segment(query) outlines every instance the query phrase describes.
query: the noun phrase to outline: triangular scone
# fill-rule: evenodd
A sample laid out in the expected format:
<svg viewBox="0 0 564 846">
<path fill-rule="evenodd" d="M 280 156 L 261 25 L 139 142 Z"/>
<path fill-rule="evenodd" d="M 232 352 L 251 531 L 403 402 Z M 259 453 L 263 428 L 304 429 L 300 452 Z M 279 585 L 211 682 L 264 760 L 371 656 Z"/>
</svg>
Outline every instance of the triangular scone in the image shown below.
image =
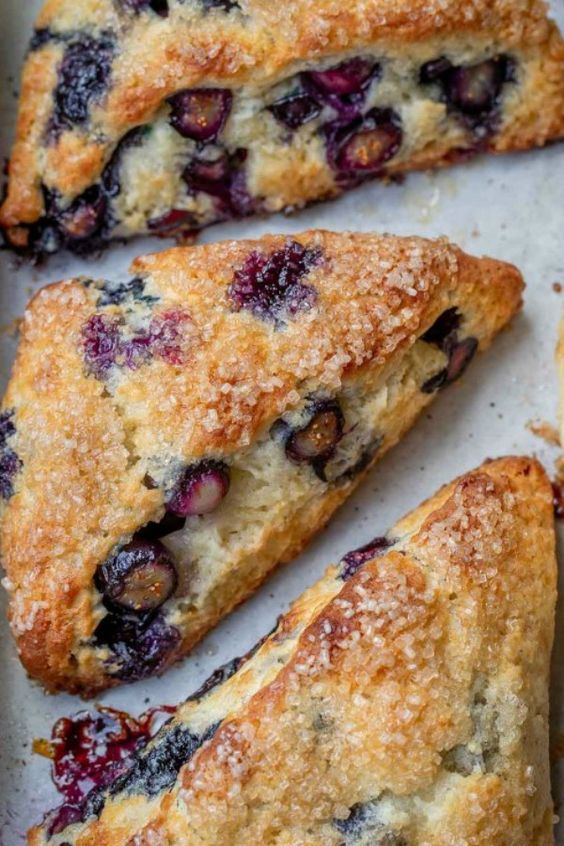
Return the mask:
<svg viewBox="0 0 564 846">
<path fill-rule="evenodd" d="M 48 0 L 40 14 L 23 73 L 16 139 L 10 162 L 8 191 L 0 217 L 9 244 L 32 253 L 50 253 L 64 247 L 79 251 L 98 247 L 109 239 L 145 233 L 183 234 L 219 220 L 293 208 L 336 194 L 372 176 L 393 176 L 412 169 L 444 165 L 483 151 L 499 152 L 532 147 L 564 136 L 564 43 L 541 0 L 369 0 L 344 3 L 338 0 L 156 0 Z"/>
<path fill-rule="evenodd" d="M 461 375 L 478 347 L 485 347 L 521 305 L 522 278 L 513 265 L 470 257 L 445 241 L 312 231 L 293 238 L 282 236 L 171 250 L 134 261 L 132 279 L 121 284 L 83 279 L 52 285 L 35 296 L 22 324 L 22 340 L 0 419 L 2 437 L 1 490 L 5 503 L 0 535 L 11 600 L 11 623 L 25 667 L 49 688 L 88 692 L 155 673 L 187 651 L 224 614 L 253 591 L 275 564 L 294 557 L 356 485 L 365 470 L 402 436 L 435 393 Z"/>
<path fill-rule="evenodd" d="M 548 681 L 556 589 L 555 543 L 550 484 L 540 464 L 528 458 L 507 458 L 487 463 L 443 489 L 392 528 L 387 536 L 349 554 L 298 600 L 251 657 L 218 673 L 188 701 L 107 792 L 93 792 L 73 817 L 84 819 L 59 831 L 63 815 L 57 811 L 30 834 L 29 845 L 114 846 L 372 846 L 548 846 L 553 843 L 548 751 Z"/>
</svg>

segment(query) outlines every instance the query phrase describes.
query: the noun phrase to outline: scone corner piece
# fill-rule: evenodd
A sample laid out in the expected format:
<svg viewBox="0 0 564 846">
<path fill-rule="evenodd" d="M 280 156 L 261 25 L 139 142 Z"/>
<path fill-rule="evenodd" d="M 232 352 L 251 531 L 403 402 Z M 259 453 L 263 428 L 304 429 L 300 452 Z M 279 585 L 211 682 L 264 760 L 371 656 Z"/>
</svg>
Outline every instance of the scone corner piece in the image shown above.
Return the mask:
<svg viewBox="0 0 564 846">
<path fill-rule="evenodd" d="M 219 673 L 200 696 L 188 698 L 115 788 L 102 793 L 80 820 L 52 837 L 53 846 L 111 844 L 207 846 L 248 844 L 318 846 L 459 846 L 553 846 L 548 750 L 548 684 L 556 592 L 555 538 L 550 483 L 540 463 L 526 456 L 491 460 L 446 486 L 380 537 L 349 553 L 298 600 L 267 638 L 246 659 Z M 31 832 L 30 846 L 50 843 L 43 826 Z M 159 760 L 166 775 L 160 786 L 149 776 Z M 180 739 L 192 738 L 183 754 Z"/>
</svg>

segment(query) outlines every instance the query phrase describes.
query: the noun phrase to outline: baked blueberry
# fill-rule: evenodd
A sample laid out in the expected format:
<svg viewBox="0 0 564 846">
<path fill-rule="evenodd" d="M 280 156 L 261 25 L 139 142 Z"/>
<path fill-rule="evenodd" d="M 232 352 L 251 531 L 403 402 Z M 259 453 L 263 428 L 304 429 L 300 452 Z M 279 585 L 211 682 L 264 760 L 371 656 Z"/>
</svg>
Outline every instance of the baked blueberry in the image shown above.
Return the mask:
<svg viewBox="0 0 564 846">
<path fill-rule="evenodd" d="M 55 107 L 50 129 L 57 134 L 61 129 L 84 124 L 87 120 L 92 102 L 97 101 L 106 90 L 111 70 L 114 49 L 113 44 L 108 37 L 96 39 L 90 36 L 82 36 L 74 41 L 67 47 L 58 72 L 58 83 L 54 93 Z"/>
<path fill-rule="evenodd" d="M 362 565 L 368 561 L 385 553 L 387 549 L 394 545 L 394 541 L 385 536 L 375 538 L 365 545 L 357 549 L 351 551 L 344 556 L 341 562 L 339 575 L 342 580 L 346 581 L 353 576 Z"/>
<path fill-rule="evenodd" d="M 450 336 L 460 328 L 462 318 L 456 307 L 451 307 L 443 312 L 434 323 L 420 338 L 427 343 L 435 345 L 442 349 L 448 337 Z"/>
<path fill-rule="evenodd" d="M 185 518 L 177 516 L 171 512 L 166 511 L 162 519 L 158 522 L 152 521 L 147 524 L 136 533 L 138 537 L 150 540 L 157 540 L 183 528 L 185 524 Z"/>
<path fill-rule="evenodd" d="M 176 590 L 178 579 L 175 566 L 165 547 L 157 540 L 151 541 L 137 537 L 120 548 L 117 552 L 98 567 L 95 576 L 96 587 L 103 595 L 109 606 L 121 608 L 137 613 L 152 611 L 161 606 Z"/>
<path fill-rule="evenodd" d="M 82 338 L 84 358 L 88 371 L 98 378 L 104 378 L 116 361 L 121 348 L 118 319 L 106 315 L 96 314 L 90 317 L 84 326 L 82 332 Z"/>
<path fill-rule="evenodd" d="M 478 122 L 492 112 L 498 104 L 503 85 L 513 78 L 513 62 L 506 56 L 499 56 L 470 65 L 454 65 L 444 57 L 432 61 L 423 66 L 420 73 L 421 83 L 438 83 L 450 108 L 469 118 L 473 122 Z"/>
<path fill-rule="evenodd" d="M 135 277 L 123 283 L 112 282 L 108 280 L 100 287 L 101 292 L 96 304 L 99 307 L 111 305 L 120 305 L 129 301 L 151 305 L 158 301 L 158 297 L 149 295 L 145 293 L 145 280 L 139 277 Z"/>
<path fill-rule="evenodd" d="M 107 201 L 99 186 L 93 186 L 73 202 L 69 208 L 59 213 L 58 218 L 58 225 L 65 238 L 75 240 L 89 238 L 98 233 L 104 222 L 107 205 Z"/>
<path fill-rule="evenodd" d="M 317 293 L 313 287 L 304 284 L 301 280 L 313 267 L 320 263 L 322 257 L 319 250 L 304 247 L 296 241 L 290 241 L 281 249 L 276 251 L 269 256 L 257 251 L 249 254 L 242 268 L 235 272 L 234 280 L 228 289 L 228 297 L 234 311 L 247 310 L 257 317 L 279 324 L 284 323 L 284 318 L 291 317 L 302 311 L 309 310 L 316 301 Z"/>
<path fill-rule="evenodd" d="M 222 130 L 229 115 L 232 103 L 232 94 L 228 89 L 208 88 L 198 88 L 180 92 L 167 100 L 172 108 L 169 119 L 171 125 L 184 137 L 202 142 L 214 140 Z"/>
<path fill-rule="evenodd" d="M 312 71 L 306 72 L 301 75 L 302 84 L 314 98 L 331 107 L 338 112 L 341 118 L 349 119 L 359 115 L 365 100 L 366 90 L 373 79 L 377 78 L 380 72 L 380 66 L 373 59 L 358 57 L 343 62 L 333 67 L 323 71 Z"/>
<path fill-rule="evenodd" d="M 269 110 L 279 122 L 291 129 L 296 129 L 317 117 L 321 111 L 321 105 L 311 95 L 304 93 L 295 93 L 277 100 L 268 107 Z"/>
<path fill-rule="evenodd" d="M 371 81 L 378 69 L 378 65 L 370 58 L 355 57 L 323 71 L 310 71 L 305 74 L 317 89 L 328 94 L 345 95 L 360 91 Z"/>
<path fill-rule="evenodd" d="M 196 220 L 193 213 L 187 210 L 177 209 L 171 209 L 171 210 L 157 217 L 149 219 L 147 223 L 149 231 L 163 235 L 170 235 L 193 230 L 196 226 Z"/>
<path fill-rule="evenodd" d="M 166 510 L 180 518 L 184 518 L 188 516 L 208 514 L 216 509 L 228 493 L 230 482 L 228 467 L 223 462 L 212 460 L 204 460 L 188 467 L 177 482 L 166 504 Z"/>
<path fill-rule="evenodd" d="M 308 411 L 308 421 L 301 428 L 290 430 L 285 443 L 285 450 L 288 458 L 297 463 L 307 463 L 314 464 L 326 462 L 333 454 L 343 435 L 344 423 L 344 417 L 338 402 L 334 400 L 313 400 L 310 404 Z"/>
<path fill-rule="evenodd" d="M 168 0 L 118 0 L 121 4 L 123 8 L 127 9 L 136 13 L 149 9 L 151 10 L 161 17 L 167 17 L 169 12 Z"/>
<path fill-rule="evenodd" d="M 387 162 L 399 151 L 403 137 L 399 115 L 391 109 L 372 108 L 364 117 L 344 126 L 337 123 L 329 125 L 326 129 L 328 157 L 330 162 L 336 170 L 345 175 L 377 174 Z"/>
<path fill-rule="evenodd" d="M 174 651 L 180 645 L 180 635 L 177 629 L 166 622 L 164 616 L 159 613 L 148 618 L 108 613 L 97 626 L 94 635 L 95 645 L 108 647 L 115 656 L 108 661 L 112 666 L 112 674 L 124 681 L 136 681 L 159 673 L 165 667 Z"/>
<path fill-rule="evenodd" d="M 443 347 L 444 352 L 448 355 L 448 362 L 446 367 L 434 376 L 427 380 L 423 385 L 421 389 L 423 393 L 432 393 L 449 385 L 460 377 L 464 372 L 478 349 L 478 342 L 476 338 L 472 337 L 468 337 L 459 342 L 455 333 L 451 333 L 448 337 Z"/>
</svg>

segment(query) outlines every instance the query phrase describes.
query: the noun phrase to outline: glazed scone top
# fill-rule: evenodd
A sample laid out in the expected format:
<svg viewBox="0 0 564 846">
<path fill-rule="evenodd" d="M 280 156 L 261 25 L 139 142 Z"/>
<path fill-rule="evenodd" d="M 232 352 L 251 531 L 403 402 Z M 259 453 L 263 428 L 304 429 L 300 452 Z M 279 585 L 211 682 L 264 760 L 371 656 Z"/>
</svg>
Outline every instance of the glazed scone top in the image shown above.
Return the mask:
<svg viewBox="0 0 564 846">
<path fill-rule="evenodd" d="M 422 63 L 442 55 L 445 37 L 461 61 L 478 42 L 492 54 L 522 47 L 530 51 L 542 45 L 560 62 L 564 61 L 564 46 L 553 24 L 546 19 L 546 5 L 538 0 L 474 0 L 460 4 L 459 0 L 366 0 L 361 3 L 343 4 L 337 0 L 293 1 L 282 5 L 261 0 L 241 0 L 241 4 L 170 0 L 167 18 L 138 3 L 141 13 L 128 12 L 126 0 L 75 3 L 65 0 L 47 2 L 38 19 L 35 49 L 29 54 L 24 71 L 17 139 L 10 163 L 10 182 L 7 198 L 0 212 L 0 223 L 7 228 L 36 221 L 45 210 L 41 184 L 62 193 L 66 201 L 79 195 L 97 180 L 121 138 L 132 128 L 149 123 L 167 98 L 181 90 L 217 86 L 236 89 L 246 84 L 254 92 L 325 58 L 358 55 L 367 45 L 392 55 L 413 57 Z M 65 128 L 57 139 L 45 140 L 58 80 L 58 66 L 64 54 L 65 41 L 78 35 L 96 39 L 96 49 L 107 50 L 107 75 L 88 107 L 88 125 Z M 548 74 L 543 81 L 544 95 L 562 85 L 563 73 L 556 61 L 548 64 Z"/>
<path fill-rule="evenodd" d="M 44 652 L 36 646 L 49 629 L 49 619 L 55 608 L 63 631 L 49 649 L 52 660 L 68 660 L 66 637 L 74 642 L 74 628 L 80 623 L 85 638 L 91 635 L 91 575 L 119 541 L 150 521 L 162 518 L 164 494 L 178 469 L 203 456 L 229 458 L 267 430 L 279 416 L 298 407 L 312 394 L 332 395 L 370 361 L 384 368 L 393 355 L 410 346 L 451 304 L 452 291 L 475 303 L 487 338 L 519 307 L 522 282 L 516 269 L 490 259 L 472 259 L 445 241 L 428 242 L 420 239 L 312 232 L 294 237 L 268 236 L 257 242 L 229 242 L 195 248 L 179 248 L 137 260 L 133 265 L 134 281 L 117 287 L 74 280 L 51 286 L 37 294 L 25 316 L 15 370 L 3 404 L 8 447 L 19 463 L 2 520 L 2 547 L 12 599 L 12 625 L 29 657 Z M 307 273 L 296 275 L 290 297 L 275 315 L 234 310 L 232 285 L 249 261 L 284 254 L 289 250 L 306 257 Z M 147 482 L 148 475 L 159 483 L 157 489 Z"/>
</svg>

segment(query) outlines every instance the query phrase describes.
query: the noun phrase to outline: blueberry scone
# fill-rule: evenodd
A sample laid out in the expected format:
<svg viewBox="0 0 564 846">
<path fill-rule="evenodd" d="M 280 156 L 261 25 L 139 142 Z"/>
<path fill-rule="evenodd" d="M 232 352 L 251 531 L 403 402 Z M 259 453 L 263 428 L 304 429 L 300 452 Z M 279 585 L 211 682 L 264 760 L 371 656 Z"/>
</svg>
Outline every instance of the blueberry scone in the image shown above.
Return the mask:
<svg viewBox="0 0 564 846">
<path fill-rule="evenodd" d="M 556 589 L 555 541 L 550 484 L 540 464 L 528 458 L 507 458 L 488 463 L 444 488 L 381 537 L 352 552 L 300 598 L 253 654 L 216 672 L 201 690 L 189 697 L 122 775 L 104 789 L 91 792 L 80 807 L 55 810 L 29 837 L 30 846 L 304 846 L 545 846 L 553 844 L 548 758 L 548 678 Z"/>
<path fill-rule="evenodd" d="M 194 248 L 178 248 L 136 260 L 126 282 L 71 280 L 46 288 L 35 297 L 23 321 L 22 340 L 1 416 L 0 500 L 4 501 L 1 536 L 12 627 L 25 668 L 49 688 L 92 693 L 106 686 L 156 673 L 188 650 L 221 616 L 248 595 L 277 563 L 294 557 L 353 489 L 366 469 L 404 434 L 426 403 L 463 373 L 478 348 L 485 347 L 520 306 L 522 281 L 515 267 L 489 259 L 474 259 L 446 242 L 386 236 L 309 232 L 291 239 L 280 236 Z"/>
<path fill-rule="evenodd" d="M 373 176 L 394 176 L 411 169 L 444 165 L 482 151 L 499 152 L 533 147 L 564 136 L 564 42 L 541 0 L 368 0 L 346 3 L 333 0 L 130 0 L 48 0 L 39 16 L 23 72 L 21 103 L 5 201 L 0 211 L 0 224 L 10 245 L 33 254 L 51 253 L 63 247 L 81 251 L 98 247 L 108 240 L 146 233 L 182 235 L 217 221 L 259 213 L 294 209 L 314 200 L 330 197 Z"/>
</svg>

